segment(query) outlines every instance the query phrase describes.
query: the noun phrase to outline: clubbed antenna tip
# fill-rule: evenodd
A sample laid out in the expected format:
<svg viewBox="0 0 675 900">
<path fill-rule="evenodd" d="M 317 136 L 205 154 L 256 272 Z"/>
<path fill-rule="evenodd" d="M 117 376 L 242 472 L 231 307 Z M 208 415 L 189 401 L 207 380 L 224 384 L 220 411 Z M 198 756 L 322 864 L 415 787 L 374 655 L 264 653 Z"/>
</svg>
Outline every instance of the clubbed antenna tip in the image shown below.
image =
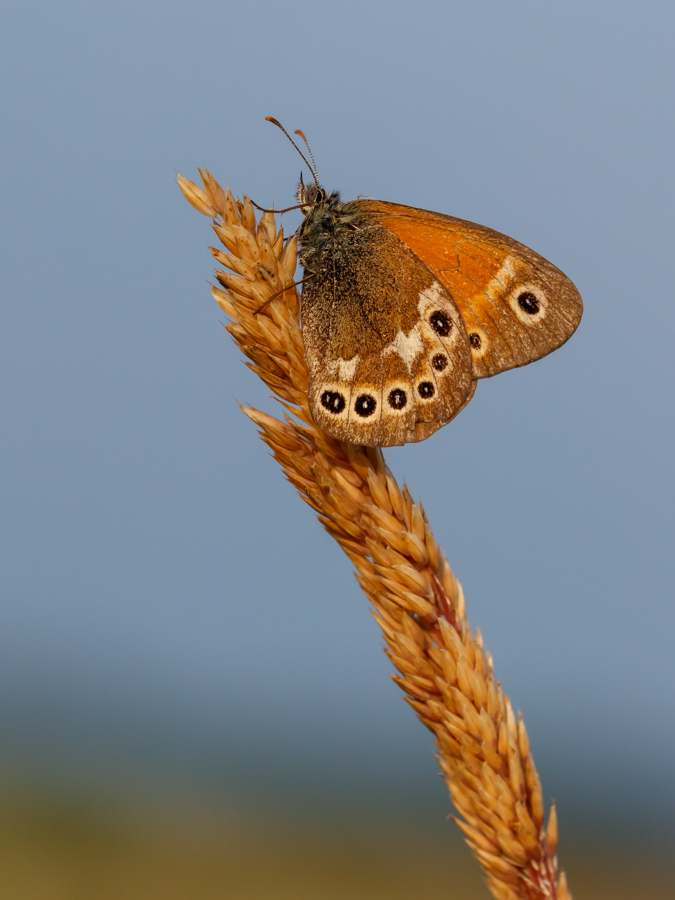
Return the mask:
<svg viewBox="0 0 675 900">
<path fill-rule="evenodd" d="M 312 174 L 312 176 L 317 186 L 320 187 L 316 166 L 309 163 L 307 159 L 298 146 L 284 127 L 276 118 L 267 115 L 266 120 L 278 127 L 286 136 L 303 160 Z M 296 133 L 301 135 L 306 144 L 313 164 L 314 160 L 304 135 L 301 131 L 296 131 Z"/>
</svg>

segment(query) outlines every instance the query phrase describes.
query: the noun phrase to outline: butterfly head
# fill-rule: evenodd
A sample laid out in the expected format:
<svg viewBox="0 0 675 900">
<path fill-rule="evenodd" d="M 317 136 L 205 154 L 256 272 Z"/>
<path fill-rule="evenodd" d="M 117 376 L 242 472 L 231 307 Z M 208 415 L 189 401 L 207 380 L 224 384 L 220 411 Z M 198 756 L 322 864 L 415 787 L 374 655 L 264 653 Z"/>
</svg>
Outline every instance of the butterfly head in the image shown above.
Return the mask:
<svg viewBox="0 0 675 900">
<path fill-rule="evenodd" d="M 312 259 L 316 262 L 317 258 L 328 251 L 336 235 L 346 227 L 353 228 L 352 216 L 346 215 L 339 192 L 328 192 L 321 186 L 314 158 L 304 133 L 299 129 L 294 132 L 303 139 L 311 163 L 280 122 L 272 117 L 265 117 L 284 133 L 311 172 L 313 183 L 306 184 L 301 173 L 296 195 L 297 201 L 304 218 L 298 230 L 298 237 L 301 249 L 300 260 L 306 269 Z"/>
<path fill-rule="evenodd" d="M 298 203 L 300 204 L 301 212 L 306 216 L 317 206 L 326 200 L 326 192 L 317 181 L 306 186 L 301 172 L 296 195 Z"/>
<path fill-rule="evenodd" d="M 350 227 L 351 217 L 345 216 L 344 207 L 339 192 L 335 191 L 327 192 L 320 184 L 316 176 L 313 184 L 305 184 L 301 173 L 296 195 L 304 219 L 297 232 L 301 250 L 300 260 L 304 267 L 312 269 L 317 263 L 317 258 L 329 251 L 336 235 L 346 227 Z"/>
</svg>

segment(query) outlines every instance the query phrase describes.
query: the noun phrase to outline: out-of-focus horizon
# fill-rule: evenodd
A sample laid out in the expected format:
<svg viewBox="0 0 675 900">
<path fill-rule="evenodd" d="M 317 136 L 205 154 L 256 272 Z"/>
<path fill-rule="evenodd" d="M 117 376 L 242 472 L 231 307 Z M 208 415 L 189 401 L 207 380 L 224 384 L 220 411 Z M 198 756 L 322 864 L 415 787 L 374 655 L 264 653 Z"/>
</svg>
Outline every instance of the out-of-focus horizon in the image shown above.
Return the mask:
<svg viewBox="0 0 675 900">
<path fill-rule="evenodd" d="M 0 12 L 3 292 L 0 358 L 3 484 L 0 490 L 0 786 L 18 809 L 25 795 L 60 809 L 70 796 L 200 807 L 210 814 L 356 822 L 366 818 L 433 830 L 451 810 L 432 757 L 432 742 L 392 685 L 378 633 L 346 560 L 281 477 L 235 400 L 273 410 L 262 386 L 236 356 L 205 284 L 212 270 L 209 223 L 189 208 L 173 183 L 174 169 L 193 179 L 202 163 L 236 193 L 279 208 L 292 203 L 299 159 L 265 115 L 308 134 L 324 186 L 445 212 L 502 230 L 548 257 L 576 282 L 587 309 L 578 332 L 566 346 L 543 361 L 479 384 L 474 400 L 458 418 L 425 443 L 385 452 L 388 463 L 422 503 L 466 594 L 469 619 L 483 634 L 507 693 L 523 712 L 546 795 L 557 798 L 564 869 L 566 844 L 667 847 L 675 835 L 673 528 L 672 194 L 674 9 L 663 3 L 477 4 L 254 4 L 127 2 L 107 5 L 8 1 Z"/>
</svg>

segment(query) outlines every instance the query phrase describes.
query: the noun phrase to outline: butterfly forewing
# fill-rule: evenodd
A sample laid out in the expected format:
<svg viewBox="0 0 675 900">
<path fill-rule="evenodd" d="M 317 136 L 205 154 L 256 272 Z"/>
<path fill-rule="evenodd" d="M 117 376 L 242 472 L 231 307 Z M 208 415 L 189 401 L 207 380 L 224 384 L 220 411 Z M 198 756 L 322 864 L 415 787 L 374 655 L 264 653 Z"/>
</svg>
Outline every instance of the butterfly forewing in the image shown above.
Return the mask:
<svg viewBox="0 0 675 900">
<path fill-rule="evenodd" d="M 540 358 L 562 345 L 575 331 L 582 314 L 582 301 L 573 283 L 556 267 L 527 247 L 506 236 L 482 226 L 440 214 L 380 201 L 354 201 L 355 206 L 401 239 L 428 267 L 449 292 L 463 319 L 469 339 L 476 377 L 486 377 L 516 366 L 521 366 Z"/>
</svg>

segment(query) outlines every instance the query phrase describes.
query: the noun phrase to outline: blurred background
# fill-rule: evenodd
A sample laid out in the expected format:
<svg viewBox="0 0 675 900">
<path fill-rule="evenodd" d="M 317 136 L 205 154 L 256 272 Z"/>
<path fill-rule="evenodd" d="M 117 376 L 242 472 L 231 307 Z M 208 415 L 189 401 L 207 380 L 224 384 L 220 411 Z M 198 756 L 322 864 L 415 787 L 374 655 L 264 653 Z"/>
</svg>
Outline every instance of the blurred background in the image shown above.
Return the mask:
<svg viewBox="0 0 675 900">
<path fill-rule="evenodd" d="M 175 187 L 175 170 L 194 180 L 203 163 L 237 194 L 280 207 L 292 203 L 300 160 L 266 115 L 307 132 L 325 186 L 448 213 L 496 228 L 535 248 L 574 279 L 587 305 L 580 330 L 565 347 L 544 361 L 479 384 L 475 399 L 455 421 L 424 443 L 387 452 L 388 464 L 421 500 L 464 588 L 470 621 L 481 628 L 505 689 L 524 715 L 547 798 L 557 799 L 561 828 L 560 857 L 577 897 L 672 897 L 675 796 L 673 473 L 673 123 L 675 8 L 667 2 L 524 2 L 263 2 L 120 0 L 116 3 L 5 1 L 0 15 L 1 215 L 0 425 L 2 436 L 0 516 L 0 887 L 7 898 L 341 898 L 486 897 L 477 867 L 446 817 L 451 810 L 429 739 L 391 682 L 381 640 L 347 562 L 282 477 L 236 400 L 275 411 L 266 391 L 237 357 L 209 294 L 211 230 Z"/>
</svg>

